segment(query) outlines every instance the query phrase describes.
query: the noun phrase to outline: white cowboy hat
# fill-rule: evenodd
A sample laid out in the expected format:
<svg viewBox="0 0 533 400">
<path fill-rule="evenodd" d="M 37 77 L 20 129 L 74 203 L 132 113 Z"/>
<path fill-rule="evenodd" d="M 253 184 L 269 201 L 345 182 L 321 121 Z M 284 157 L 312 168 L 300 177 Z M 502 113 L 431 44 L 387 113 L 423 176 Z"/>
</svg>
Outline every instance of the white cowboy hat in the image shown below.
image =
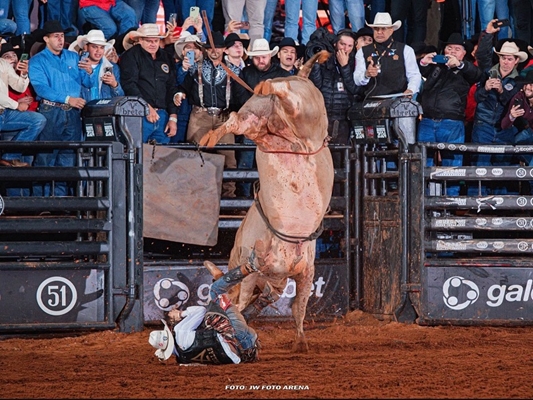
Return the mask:
<svg viewBox="0 0 533 400">
<path fill-rule="evenodd" d="M 400 20 L 396 21 L 397 22 L 392 23 L 392 19 L 390 14 L 386 12 L 378 12 L 375 16 L 373 24 L 369 24 L 369 23 L 365 21 L 368 26 L 373 28 L 380 27 L 392 27 L 394 31 L 395 31 L 401 27 L 402 23 Z"/>
<path fill-rule="evenodd" d="M 176 54 L 178 58 L 183 59 L 183 49 L 187 43 L 193 43 L 196 45 L 200 40 L 198 36 L 194 35 L 187 31 L 183 31 L 180 36 L 178 40 L 174 43 L 174 47 Z"/>
<path fill-rule="evenodd" d="M 153 347 L 157 349 L 155 355 L 161 360 L 166 360 L 171 357 L 175 346 L 173 334 L 167 325 L 164 319 L 161 319 L 164 325 L 164 330 L 154 331 L 150 332 L 149 342 Z"/>
<path fill-rule="evenodd" d="M 159 25 L 152 23 L 145 23 L 139 28 L 135 31 L 131 31 L 127 33 L 124 37 L 123 42 L 123 46 L 126 51 L 133 46 L 137 42 L 139 38 L 143 37 L 151 37 L 163 39 L 168 35 L 168 31 L 165 35 L 161 35 Z"/>
<path fill-rule="evenodd" d="M 495 54 L 500 55 L 508 55 L 515 56 L 519 58 L 519 62 L 523 62 L 527 60 L 528 56 L 526 52 L 520 50 L 516 44 L 517 43 L 507 41 L 506 40 L 501 47 L 500 51 L 498 52 L 494 50 Z"/>
<path fill-rule="evenodd" d="M 259 38 L 254 41 L 252 47 L 252 51 L 244 50 L 247 55 L 251 57 L 255 56 L 268 55 L 274 56 L 278 51 L 280 47 L 276 46 L 271 50 L 269 44 L 267 40 L 263 38 Z"/>
<path fill-rule="evenodd" d="M 113 39 L 106 41 L 103 31 L 94 29 L 89 31 L 86 35 L 79 35 L 76 40 L 70 45 L 68 49 L 72 51 L 78 52 L 82 50 L 85 45 L 89 43 L 106 46 L 106 51 L 115 44 L 115 40 Z"/>
</svg>

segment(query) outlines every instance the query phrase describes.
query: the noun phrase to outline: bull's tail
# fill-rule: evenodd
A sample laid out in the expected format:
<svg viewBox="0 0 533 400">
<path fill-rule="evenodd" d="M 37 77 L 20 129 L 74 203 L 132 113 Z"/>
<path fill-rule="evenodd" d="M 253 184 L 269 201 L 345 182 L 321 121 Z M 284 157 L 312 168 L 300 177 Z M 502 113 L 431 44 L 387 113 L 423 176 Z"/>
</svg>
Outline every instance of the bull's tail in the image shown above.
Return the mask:
<svg viewBox="0 0 533 400">
<path fill-rule="evenodd" d="M 323 63 L 330 57 L 331 53 L 326 50 L 321 50 L 312 56 L 309 60 L 305 62 L 301 69 L 299 71 L 297 76 L 303 77 L 304 78 L 308 78 L 308 77 L 315 62 L 322 63 Z"/>
</svg>

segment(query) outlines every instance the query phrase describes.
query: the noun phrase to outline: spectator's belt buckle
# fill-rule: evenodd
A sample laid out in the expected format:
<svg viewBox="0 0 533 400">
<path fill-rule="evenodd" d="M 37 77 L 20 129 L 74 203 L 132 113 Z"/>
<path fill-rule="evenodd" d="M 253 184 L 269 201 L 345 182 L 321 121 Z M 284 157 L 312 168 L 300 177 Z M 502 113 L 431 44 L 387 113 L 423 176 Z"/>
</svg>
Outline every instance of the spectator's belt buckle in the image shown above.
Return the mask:
<svg viewBox="0 0 533 400">
<path fill-rule="evenodd" d="M 67 104 L 49 101 L 45 99 L 43 99 L 42 102 L 43 104 L 61 108 L 62 110 L 67 111 L 71 110 L 72 108 L 73 107 Z"/>
<path fill-rule="evenodd" d="M 0 115 L 2 115 L 5 111 L 5 109 L 0 109 Z"/>
<path fill-rule="evenodd" d="M 207 110 L 208 115 L 213 116 L 218 116 L 222 111 L 222 109 L 221 108 L 213 107 L 208 107 Z"/>
</svg>

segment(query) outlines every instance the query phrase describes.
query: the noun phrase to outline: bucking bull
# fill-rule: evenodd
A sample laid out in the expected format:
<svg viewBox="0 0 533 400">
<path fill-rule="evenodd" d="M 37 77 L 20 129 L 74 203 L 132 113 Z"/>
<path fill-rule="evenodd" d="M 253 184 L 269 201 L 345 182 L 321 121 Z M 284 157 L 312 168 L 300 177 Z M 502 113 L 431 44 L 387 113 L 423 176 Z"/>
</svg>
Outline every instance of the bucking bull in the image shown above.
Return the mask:
<svg viewBox="0 0 533 400">
<path fill-rule="evenodd" d="M 308 352 L 308 346 L 303 327 L 306 309 L 313 282 L 316 239 L 320 234 L 323 218 L 328 208 L 332 192 L 334 173 L 332 158 L 328 146 L 327 117 L 322 94 L 307 77 L 312 64 L 327 59 L 329 52 L 319 52 L 308 61 L 297 76 L 267 80 L 257 85 L 252 96 L 237 113 L 233 112 L 224 125 L 207 133 L 200 141 L 200 145 L 210 147 L 215 145 L 221 137 L 228 133 L 241 134 L 254 141 L 257 147 L 256 158 L 260 187 L 256 187 L 253 203 L 239 227 L 230 256 L 228 268 L 232 269 L 247 262 L 251 256 L 260 271 L 248 276 L 229 293 L 231 298 L 248 321 L 258 314 L 260 310 L 280 297 L 290 276 L 296 282 L 296 293 L 291 309 L 296 325 L 296 339 L 293 346 L 294 352 Z"/>
</svg>

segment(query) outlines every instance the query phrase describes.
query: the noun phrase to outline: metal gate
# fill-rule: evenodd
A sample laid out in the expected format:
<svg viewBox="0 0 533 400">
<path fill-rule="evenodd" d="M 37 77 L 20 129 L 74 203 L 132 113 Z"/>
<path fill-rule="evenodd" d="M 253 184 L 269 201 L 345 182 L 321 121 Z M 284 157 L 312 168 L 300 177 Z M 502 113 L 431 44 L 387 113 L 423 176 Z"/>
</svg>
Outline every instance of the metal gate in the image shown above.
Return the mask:
<svg viewBox="0 0 533 400">
<path fill-rule="evenodd" d="M 73 142 L 2 142 L 2 152 L 18 151 L 31 158 L 38 153 L 62 150 L 74 154 L 77 161 L 74 167 L 56 167 L 0 168 L 0 332 L 8 332 L 45 330 L 54 331 L 118 328 L 122 332 L 143 330 L 142 299 L 142 191 L 142 174 L 136 141 L 131 132 L 138 134 L 145 107 L 137 98 L 122 98 L 117 101 L 111 133 L 120 130 L 122 143 L 118 141 L 77 143 Z M 43 197 L 29 196 L 33 187 L 48 184 L 52 192 L 58 181 L 66 185 L 71 192 L 66 197 Z"/>
</svg>

